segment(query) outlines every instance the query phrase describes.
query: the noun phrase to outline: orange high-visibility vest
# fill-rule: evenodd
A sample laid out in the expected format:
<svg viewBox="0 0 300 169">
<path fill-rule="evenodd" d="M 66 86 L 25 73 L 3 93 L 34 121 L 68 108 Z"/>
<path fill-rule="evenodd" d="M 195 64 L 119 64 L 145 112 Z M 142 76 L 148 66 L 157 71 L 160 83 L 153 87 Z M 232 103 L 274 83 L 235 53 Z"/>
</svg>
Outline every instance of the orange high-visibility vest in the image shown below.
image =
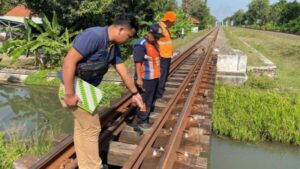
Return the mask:
<svg viewBox="0 0 300 169">
<path fill-rule="evenodd" d="M 173 47 L 171 37 L 171 35 L 165 24 L 166 23 L 160 22 L 159 24 L 162 29 L 163 32 L 162 33 L 164 37 L 160 38 L 158 41 L 160 53 L 160 56 L 164 58 L 171 58 L 173 55 Z"/>
</svg>

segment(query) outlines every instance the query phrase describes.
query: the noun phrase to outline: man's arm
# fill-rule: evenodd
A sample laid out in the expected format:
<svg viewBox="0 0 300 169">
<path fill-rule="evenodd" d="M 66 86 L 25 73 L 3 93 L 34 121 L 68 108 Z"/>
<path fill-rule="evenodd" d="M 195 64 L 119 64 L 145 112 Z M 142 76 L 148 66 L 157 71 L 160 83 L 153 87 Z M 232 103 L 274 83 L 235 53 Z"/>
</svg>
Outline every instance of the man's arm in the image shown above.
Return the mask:
<svg viewBox="0 0 300 169">
<path fill-rule="evenodd" d="M 126 67 L 124 63 L 119 63 L 121 64 L 115 64 L 114 66 L 118 73 L 122 79 L 125 85 L 129 90 L 131 93 L 135 93 L 138 92 L 138 91 L 135 85 L 134 84 L 133 80 L 130 75 L 129 75 Z M 142 108 L 144 105 L 144 104 L 140 95 L 137 93 L 138 94 L 134 95 L 134 100 L 137 102 L 138 106 Z"/>
<path fill-rule="evenodd" d="M 122 79 L 125 85 L 129 90 L 129 91 L 133 93 L 137 92 L 137 88 L 135 86 L 133 81 L 131 77 L 128 73 L 127 69 L 124 63 L 119 63 L 121 64 L 115 64 L 114 66 L 118 73 Z"/>
<path fill-rule="evenodd" d="M 63 79 L 65 90 L 65 96 L 64 100 L 65 102 L 68 106 L 72 106 L 76 105 L 79 99 L 75 94 L 74 87 L 74 78 L 75 74 L 76 66 L 79 61 L 83 59 L 83 56 L 73 48 L 68 52 L 68 53 L 64 60 L 63 67 Z"/>
</svg>

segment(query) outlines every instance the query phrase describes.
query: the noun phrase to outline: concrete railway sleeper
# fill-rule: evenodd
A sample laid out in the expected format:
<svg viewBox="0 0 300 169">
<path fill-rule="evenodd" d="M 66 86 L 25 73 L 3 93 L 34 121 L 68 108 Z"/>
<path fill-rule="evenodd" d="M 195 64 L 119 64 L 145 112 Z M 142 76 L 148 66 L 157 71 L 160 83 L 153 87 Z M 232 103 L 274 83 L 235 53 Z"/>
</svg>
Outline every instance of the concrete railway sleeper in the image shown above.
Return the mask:
<svg viewBox="0 0 300 169">
<path fill-rule="evenodd" d="M 121 144 L 122 141 L 127 140 L 126 137 L 135 138 L 130 136 L 131 127 L 127 126 L 126 121 L 127 117 L 136 109 L 131 104 L 131 94 L 126 94 L 117 102 L 109 108 L 104 110 L 99 110 L 101 123 L 103 130 L 100 136 L 101 151 L 106 154 L 107 159 L 103 159 L 103 162 L 111 165 L 115 163 L 115 165 L 120 166 L 120 161 L 124 163 L 128 161 L 128 157 L 126 153 L 132 153 L 133 148 L 134 150 L 138 145 L 129 145 L 130 141 L 128 141 L 127 147 Z M 168 104 L 173 104 L 169 99 L 173 99 L 172 93 L 180 91 L 177 88 L 184 85 L 181 84 L 187 82 L 188 72 L 190 72 L 190 79 L 196 78 L 197 74 L 191 72 L 192 67 L 197 68 L 192 64 L 198 62 L 203 62 L 202 58 L 196 56 L 203 55 L 205 50 L 201 44 L 215 32 L 217 32 L 216 28 L 206 35 L 193 46 L 172 60 L 170 71 L 169 80 L 166 85 L 166 97 L 163 99 L 169 100 Z M 26 160 L 26 162 L 22 159 L 17 160 L 16 162 L 24 163 L 23 166 L 30 168 L 51 168 L 55 169 L 60 168 L 78 168 L 77 163 L 72 136 L 67 136 L 59 141 L 59 144 L 48 154 L 37 161 Z M 162 112 L 167 105 L 163 103 L 156 103 L 155 111 L 151 115 L 152 129 L 158 118 L 162 118 Z M 172 128 L 168 128 L 160 131 L 158 134 L 162 136 L 158 142 L 153 145 L 163 142 L 167 143 L 167 139 L 166 136 L 170 136 Z M 123 156 L 121 151 L 118 152 L 121 156 L 117 162 L 110 161 L 111 159 L 116 160 L 116 159 L 111 150 L 118 149 L 118 146 L 122 150 L 122 148 L 127 148 Z M 178 99 L 180 103 L 182 108 L 184 101 L 188 96 L 188 90 L 184 90 Z M 148 135 L 146 130 L 144 136 L 139 138 L 142 141 Z M 174 102 L 175 110 L 179 110 L 180 108 L 179 104 L 175 106 Z M 188 82 L 185 86 L 191 86 L 193 82 Z M 173 115 L 174 120 L 178 115 Z M 170 121 L 170 124 L 177 122 L 173 120 L 174 122 Z M 138 134 L 135 132 L 131 132 L 131 134 Z M 132 143 L 137 144 L 133 139 Z M 209 112 L 209 109 L 204 111 Z"/>
</svg>

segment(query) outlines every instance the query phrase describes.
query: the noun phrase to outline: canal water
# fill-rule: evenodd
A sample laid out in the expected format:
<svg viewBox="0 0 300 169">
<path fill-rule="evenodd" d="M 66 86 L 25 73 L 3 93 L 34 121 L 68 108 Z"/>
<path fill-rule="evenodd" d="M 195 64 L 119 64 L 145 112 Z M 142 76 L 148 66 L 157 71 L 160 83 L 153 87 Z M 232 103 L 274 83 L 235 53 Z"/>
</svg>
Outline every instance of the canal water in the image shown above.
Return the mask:
<svg viewBox="0 0 300 169">
<path fill-rule="evenodd" d="M 211 151 L 209 163 L 211 169 L 300 169 L 300 147 L 289 145 L 277 143 L 244 143 L 233 141 L 229 139 L 225 138 L 221 138 L 215 135 L 212 135 L 211 140 Z"/>
<path fill-rule="evenodd" d="M 58 99 L 57 89 L 38 86 L 23 87 L 19 86 L 7 85 L 0 85 L 0 130 L 6 132 L 6 138 L 16 138 L 20 139 L 41 138 L 48 139 L 56 137 L 62 133 L 73 133 L 73 123 L 71 114 L 66 108 L 62 108 Z"/>
<path fill-rule="evenodd" d="M 35 138 L 44 138 L 44 139 L 56 137 L 63 133 L 73 133 L 73 122 L 71 113 L 66 108 L 62 108 L 57 98 L 57 89 L 38 86 L 23 87 L 8 85 L 0 85 L 0 130 L 5 132 L 7 137 L 17 136 L 22 139 Z M 251 143 L 242 143 L 233 141 L 229 139 L 218 137 L 212 134 L 211 141 L 211 150 L 209 162 L 209 168 L 212 169 L 300 169 L 300 147 L 275 143 L 261 143 L 257 144 Z"/>
</svg>

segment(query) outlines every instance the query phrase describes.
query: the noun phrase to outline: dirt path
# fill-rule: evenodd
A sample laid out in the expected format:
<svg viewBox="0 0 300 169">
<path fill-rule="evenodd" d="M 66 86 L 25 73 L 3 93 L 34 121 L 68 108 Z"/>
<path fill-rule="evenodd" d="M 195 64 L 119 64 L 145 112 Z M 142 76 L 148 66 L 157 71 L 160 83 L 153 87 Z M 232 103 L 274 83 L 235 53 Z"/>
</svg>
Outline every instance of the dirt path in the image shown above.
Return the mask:
<svg viewBox="0 0 300 169">
<path fill-rule="evenodd" d="M 216 42 L 215 47 L 218 48 L 219 52 L 219 54 L 224 55 L 233 55 L 236 53 L 233 50 L 232 46 L 231 48 L 230 45 L 229 46 L 228 41 L 224 34 L 224 32 L 222 28 L 219 31 L 219 32 Z"/>
</svg>

